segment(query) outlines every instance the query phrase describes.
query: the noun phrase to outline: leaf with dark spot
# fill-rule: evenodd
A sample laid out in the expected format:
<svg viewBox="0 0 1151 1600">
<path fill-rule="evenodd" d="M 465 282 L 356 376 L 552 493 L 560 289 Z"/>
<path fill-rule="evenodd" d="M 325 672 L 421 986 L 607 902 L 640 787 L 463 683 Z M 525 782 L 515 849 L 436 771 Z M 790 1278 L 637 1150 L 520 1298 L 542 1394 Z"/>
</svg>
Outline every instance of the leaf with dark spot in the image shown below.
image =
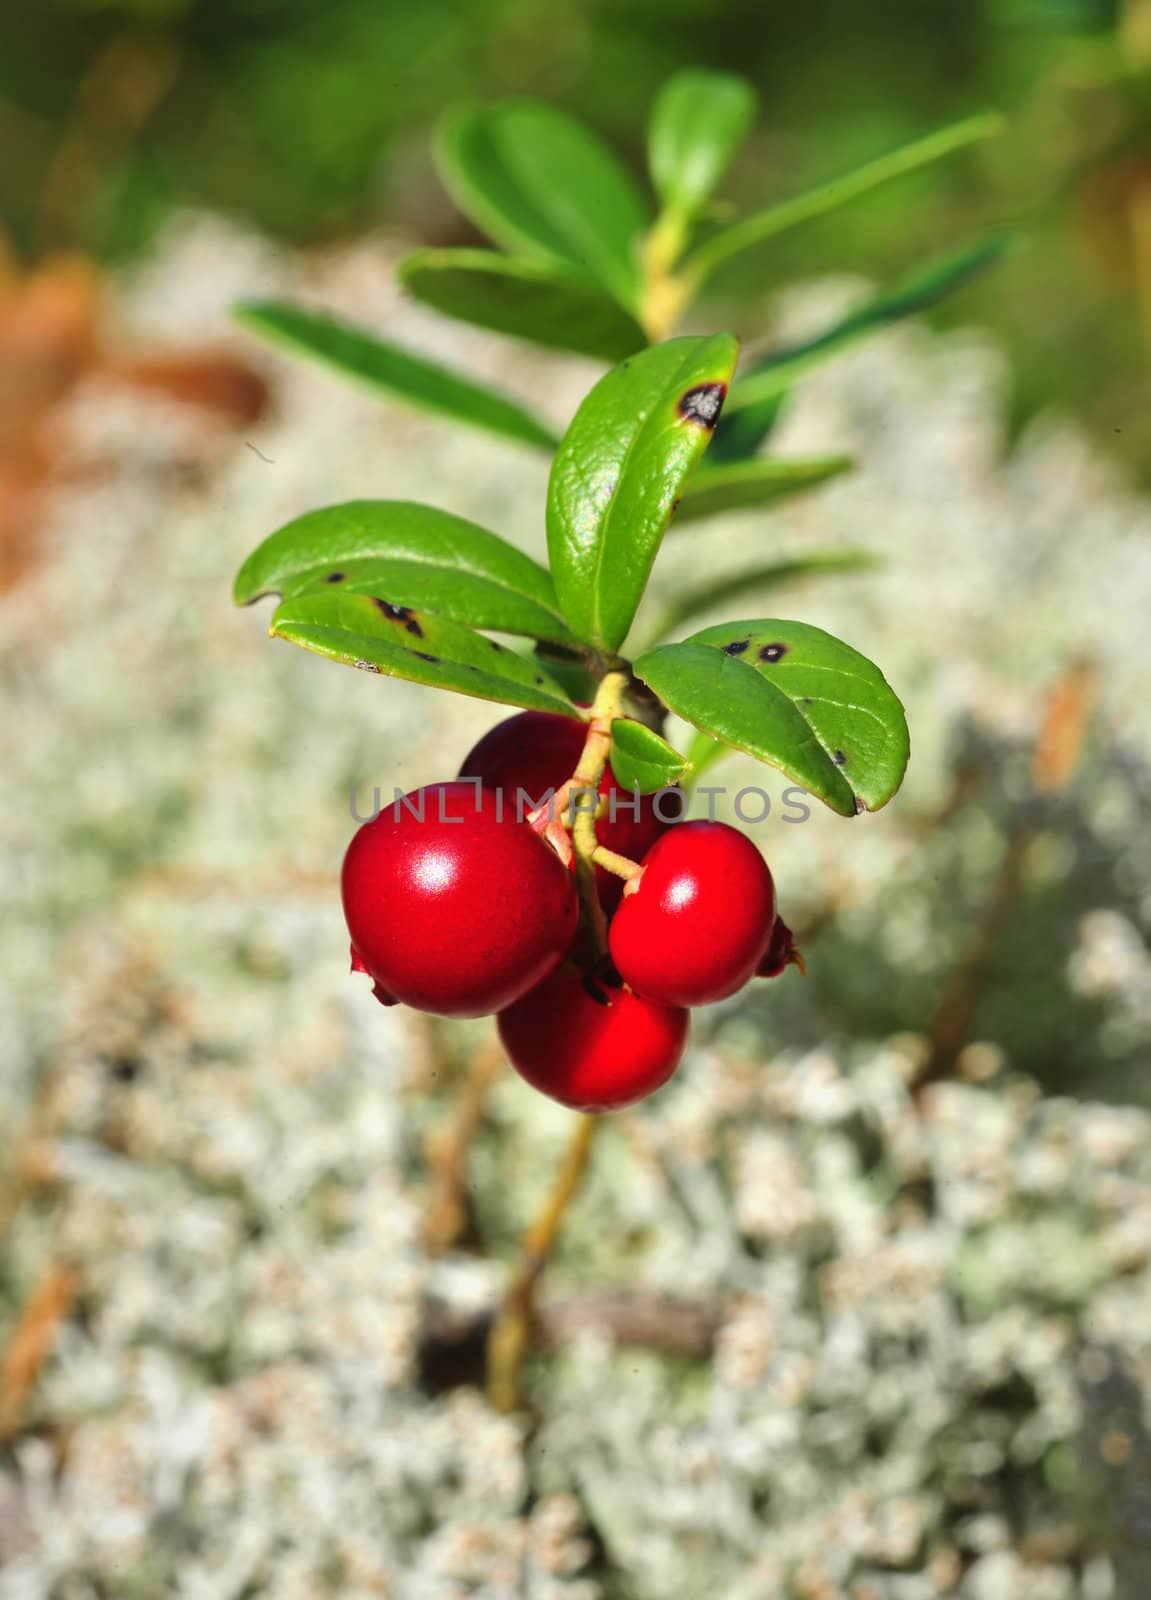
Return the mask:
<svg viewBox="0 0 1151 1600">
<path fill-rule="evenodd" d="M 547 518 L 549 554 L 557 592 L 566 620 L 577 635 L 607 651 L 617 651 L 628 633 L 675 504 L 711 437 L 707 427 L 684 426 L 681 405 L 686 393 L 705 391 L 714 396 L 729 383 L 739 350 L 734 335 L 722 335 L 675 339 L 641 352 L 602 378 L 580 406 L 556 454 L 549 484 Z"/>
<path fill-rule="evenodd" d="M 633 671 L 676 714 L 708 735 L 777 767 L 834 810 L 846 816 L 886 805 L 902 781 L 910 750 L 904 708 L 876 666 L 845 643 L 811 625 L 774 619 L 730 623 L 703 630 L 684 642 L 661 646 L 637 658 Z M 730 653 L 731 643 L 748 641 L 752 655 Z M 850 773 L 836 760 L 850 749 Z M 772 646 L 773 659 L 760 661 L 760 651 Z"/>
<path fill-rule="evenodd" d="M 491 641 L 470 628 L 442 618 L 426 616 L 422 619 L 424 650 L 412 647 L 405 618 L 389 615 L 389 608 L 370 596 L 330 590 L 299 596 L 282 604 L 273 616 L 270 633 L 327 657 L 379 673 L 413 680 L 502 704 L 580 717 L 561 685 L 542 670 L 539 661 L 507 648 L 497 655 L 490 650 Z"/>
<path fill-rule="evenodd" d="M 313 511 L 293 520 L 266 539 L 245 562 L 234 585 L 236 602 L 245 605 L 268 593 L 279 593 L 285 601 L 311 592 L 330 592 L 338 579 L 341 593 L 368 593 L 409 618 L 436 615 L 476 627 L 562 642 L 571 640 L 572 634 L 561 619 L 551 578 L 538 563 L 496 535 L 468 521 L 435 508 L 402 501 L 355 501 Z"/>
<path fill-rule="evenodd" d="M 721 412 L 727 392 L 727 385 L 723 383 L 710 383 L 692 387 L 681 396 L 678 407 L 679 414 L 685 421 L 698 423 L 710 431 L 714 428 Z"/>
</svg>

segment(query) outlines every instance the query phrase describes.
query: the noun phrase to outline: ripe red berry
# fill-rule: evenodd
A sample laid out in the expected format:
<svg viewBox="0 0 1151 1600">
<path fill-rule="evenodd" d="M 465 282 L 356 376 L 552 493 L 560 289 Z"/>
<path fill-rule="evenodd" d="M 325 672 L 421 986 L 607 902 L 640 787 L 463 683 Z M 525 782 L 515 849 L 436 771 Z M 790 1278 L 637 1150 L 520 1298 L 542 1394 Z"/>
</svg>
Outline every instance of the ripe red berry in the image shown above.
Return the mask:
<svg viewBox="0 0 1151 1600">
<path fill-rule="evenodd" d="M 530 1085 L 567 1107 L 591 1113 L 620 1109 L 648 1096 L 669 1080 L 681 1060 L 689 1024 L 688 1011 L 643 999 L 622 987 L 603 986 L 567 962 L 497 1018 L 498 1034 L 515 1068 Z"/>
<path fill-rule="evenodd" d="M 570 946 L 578 924 L 578 902 L 570 873 L 547 844 L 512 814 L 498 820 L 495 797 L 468 783 L 433 783 L 388 806 L 356 832 L 345 857 L 342 881 L 344 910 L 353 946 L 353 961 L 369 972 L 387 998 L 447 1016 L 483 1016 L 509 1005 L 551 972 Z"/>
<path fill-rule="evenodd" d="M 557 790 L 571 777 L 580 757 L 586 737 L 586 725 L 567 717 L 539 711 L 525 711 L 502 721 L 485 734 L 466 757 L 459 776 L 479 779 L 484 786 L 502 789 L 506 803 L 514 811 L 517 789 L 523 790 L 536 802 L 551 789 Z M 661 800 L 665 821 L 655 811 L 655 795 L 637 797 L 617 783 L 608 763 L 599 787 L 599 795 L 608 797 L 608 811 L 597 824 L 597 841 L 613 852 L 640 861 L 658 837 L 666 831 L 675 816 L 675 801 Z M 621 878 L 597 868 L 597 886 L 601 901 L 609 913 L 618 904 L 622 889 Z"/>
<path fill-rule="evenodd" d="M 657 840 L 644 859 L 640 874 L 629 880 L 609 933 L 612 959 L 624 980 L 639 994 L 667 1004 L 687 1006 L 703 1004 L 732 995 L 753 976 L 768 947 L 775 918 L 775 896 L 771 874 L 758 850 L 744 834 L 720 822 L 697 821 L 681 824 Z"/>
</svg>

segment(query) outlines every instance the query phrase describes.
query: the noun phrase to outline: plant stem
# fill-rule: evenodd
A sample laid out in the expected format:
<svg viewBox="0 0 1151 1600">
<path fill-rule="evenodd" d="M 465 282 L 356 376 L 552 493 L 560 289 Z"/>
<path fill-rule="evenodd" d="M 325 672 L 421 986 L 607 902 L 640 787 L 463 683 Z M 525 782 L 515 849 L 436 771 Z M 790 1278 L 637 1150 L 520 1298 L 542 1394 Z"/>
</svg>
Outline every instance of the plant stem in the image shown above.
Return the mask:
<svg viewBox="0 0 1151 1600">
<path fill-rule="evenodd" d="M 598 790 L 610 752 L 612 723 L 620 714 L 628 680 L 626 672 L 612 670 L 603 677 L 593 703 L 586 741 L 575 771 L 556 798 L 558 804 L 571 812 L 571 833 L 575 856 L 576 883 L 588 929 L 597 951 L 602 954 L 606 949 L 606 923 L 596 889 L 594 856 L 597 846 L 595 826 Z M 590 798 L 592 805 L 580 804 Z"/>
<path fill-rule="evenodd" d="M 593 860 L 596 865 L 626 880 L 636 877 L 642 870 L 641 864 L 603 846 L 598 845 L 593 853 Z"/>
<path fill-rule="evenodd" d="M 503 1412 L 515 1409 L 519 1402 L 519 1374 L 531 1334 L 536 1286 L 545 1268 L 565 1210 L 585 1171 L 598 1118 L 581 1116 L 554 1187 L 544 1207 L 524 1239 L 516 1273 L 488 1340 L 488 1392 L 492 1405 Z M 571 828 L 577 883 L 586 923 L 598 953 L 606 952 L 606 923 L 595 884 L 596 826 L 597 803 L 583 807 L 581 799 L 597 795 L 610 752 L 612 723 L 621 713 L 629 675 L 623 670 L 611 670 L 602 679 L 593 702 L 585 743 L 576 769 L 552 802 L 558 816 L 572 806 Z"/>
<path fill-rule="evenodd" d="M 545 1205 L 523 1239 L 517 1270 L 488 1339 L 488 1398 L 493 1407 L 504 1412 L 515 1410 L 520 1402 L 520 1373 L 531 1335 L 536 1287 L 550 1256 L 565 1211 L 584 1174 L 600 1118 L 581 1116 L 568 1146 L 558 1177 Z"/>
<path fill-rule="evenodd" d="M 689 219 L 677 209 L 663 211 L 649 231 L 643 244 L 642 259 L 644 279 L 640 310 L 640 320 L 649 341 L 654 344 L 666 338 L 682 313 L 690 296 L 690 285 L 673 270 L 682 255 L 689 231 Z"/>
</svg>

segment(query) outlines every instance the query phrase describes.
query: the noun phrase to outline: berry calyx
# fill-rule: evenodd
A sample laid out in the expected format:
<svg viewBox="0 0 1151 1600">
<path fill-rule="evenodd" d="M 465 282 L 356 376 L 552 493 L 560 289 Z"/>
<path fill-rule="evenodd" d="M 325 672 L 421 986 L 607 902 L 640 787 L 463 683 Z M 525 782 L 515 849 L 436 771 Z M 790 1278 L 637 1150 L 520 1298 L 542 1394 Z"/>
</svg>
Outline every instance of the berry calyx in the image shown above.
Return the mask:
<svg viewBox="0 0 1151 1600">
<path fill-rule="evenodd" d="M 609 935 L 612 960 L 624 980 L 640 995 L 669 1005 L 694 1006 L 732 996 L 754 975 L 767 950 L 775 920 L 775 895 L 771 874 L 759 851 L 743 833 L 720 822 L 697 821 L 680 824 L 657 840 L 643 860 L 641 873 L 627 882 Z"/>
<path fill-rule="evenodd" d="M 363 825 L 352 839 L 345 858 L 342 879 L 343 904 L 353 949 L 353 965 L 371 974 L 379 996 L 444 1016 L 483 1016 L 508 1006 L 552 971 L 571 945 L 578 923 L 578 903 L 570 873 L 532 828 L 499 810 L 495 796 L 473 783 L 447 782 L 414 791 Z"/>
<path fill-rule="evenodd" d="M 478 778 L 484 786 L 501 790 L 514 816 L 517 791 L 523 791 L 537 802 L 551 789 L 557 791 L 572 775 L 580 758 L 587 732 L 586 725 L 571 718 L 545 712 L 526 711 L 501 721 L 479 740 L 461 765 L 460 778 Z M 598 788 L 600 795 L 608 800 L 605 814 L 596 824 L 597 841 L 614 854 L 639 860 L 673 822 L 673 808 L 665 803 L 667 821 L 655 813 L 656 796 L 635 796 L 617 782 L 608 763 Z M 614 910 L 622 891 L 622 881 L 609 871 L 596 869 L 597 892 L 606 911 Z"/>
<path fill-rule="evenodd" d="M 763 978 L 773 978 L 779 976 L 790 965 L 796 965 L 802 975 L 806 975 L 806 963 L 795 942 L 792 932 L 781 916 L 777 915 L 767 949 L 756 971 L 756 975 Z"/>
<path fill-rule="evenodd" d="M 514 1067 L 531 1086 L 569 1108 L 591 1113 L 617 1110 L 643 1099 L 669 1081 L 681 1059 L 689 1026 L 688 1011 L 639 997 L 622 986 L 600 983 L 567 962 L 497 1017 L 498 1033 Z"/>
</svg>

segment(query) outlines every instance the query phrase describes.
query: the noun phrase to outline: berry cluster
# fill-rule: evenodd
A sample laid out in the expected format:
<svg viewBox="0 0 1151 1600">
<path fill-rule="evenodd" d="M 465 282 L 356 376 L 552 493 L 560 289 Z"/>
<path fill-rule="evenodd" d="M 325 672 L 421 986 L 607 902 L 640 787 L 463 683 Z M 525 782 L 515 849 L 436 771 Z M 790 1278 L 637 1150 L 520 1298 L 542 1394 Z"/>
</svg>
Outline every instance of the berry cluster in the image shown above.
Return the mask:
<svg viewBox="0 0 1151 1600">
<path fill-rule="evenodd" d="M 602 1112 L 633 1103 L 665 1084 L 679 1063 L 687 1036 L 690 1007 L 727 998 L 757 975 L 774 976 L 799 959 L 785 923 L 777 916 L 772 876 L 760 853 L 744 835 L 720 822 L 665 822 L 652 796 L 637 798 L 622 790 L 605 761 L 598 787 L 594 917 L 581 916 L 571 844 L 546 803 L 525 818 L 523 796 L 562 795 L 584 752 L 587 728 L 572 719 L 529 710 L 499 723 L 468 753 L 458 779 L 415 791 L 358 829 L 343 867 L 343 898 L 355 969 L 371 974 L 378 999 L 458 1018 L 497 1013 L 500 1037 L 514 1066 L 529 1083 L 567 1107 Z"/>
</svg>

